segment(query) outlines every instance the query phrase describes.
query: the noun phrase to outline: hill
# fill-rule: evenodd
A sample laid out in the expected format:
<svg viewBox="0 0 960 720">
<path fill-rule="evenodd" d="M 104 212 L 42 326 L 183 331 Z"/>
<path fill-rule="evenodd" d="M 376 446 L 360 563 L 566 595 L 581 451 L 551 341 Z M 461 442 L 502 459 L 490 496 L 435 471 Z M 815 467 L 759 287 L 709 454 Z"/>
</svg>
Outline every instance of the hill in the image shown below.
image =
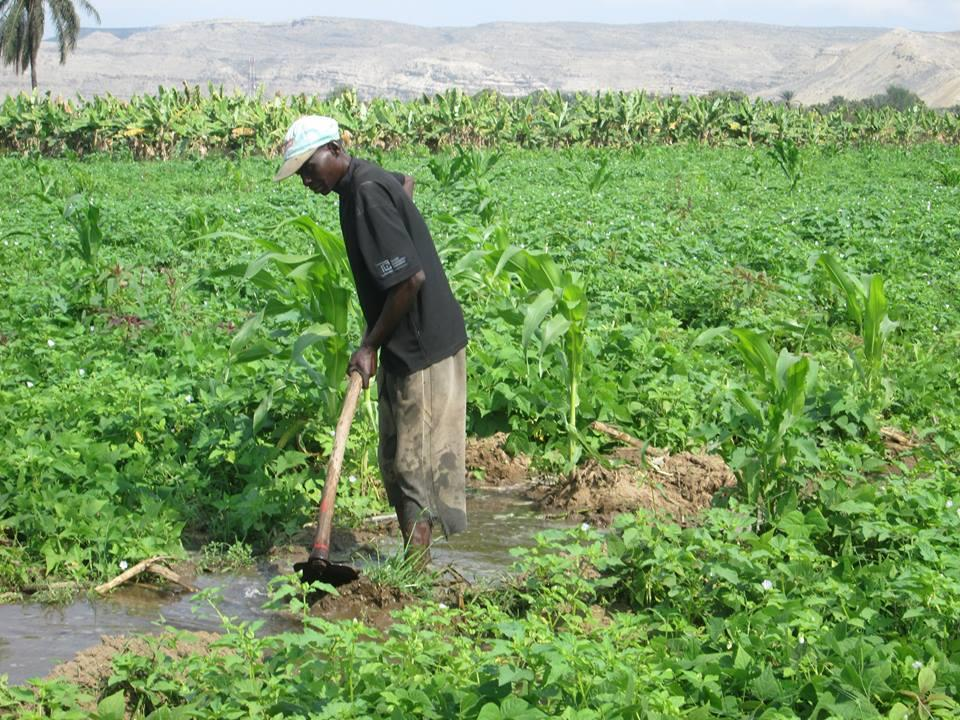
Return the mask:
<svg viewBox="0 0 960 720">
<path fill-rule="evenodd" d="M 789 89 L 799 102 L 814 103 L 838 95 L 853 99 L 880 93 L 891 83 L 907 86 L 934 107 L 960 104 L 960 33 L 927 33 L 869 28 L 803 28 L 728 22 L 686 22 L 625 25 L 570 23 L 493 23 L 470 27 L 427 28 L 390 22 L 328 18 L 309 18 L 292 22 L 266 24 L 228 20 L 179 24 L 147 29 L 87 30 L 66 66 L 58 65 L 54 42 L 45 42 L 38 71 L 42 89 L 61 95 L 112 93 L 122 97 L 154 91 L 158 85 L 213 84 L 246 90 L 262 85 L 267 93 L 328 93 L 343 86 L 355 87 L 364 98 L 377 95 L 407 98 L 456 86 L 472 92 L 488 88 L 515 96 L 542 89 L 582 90 L 643 88 L 653 92 L 689 94 L 727 88 L 770 99 Z M 29 78 L 0 69 L 0 94 L 29 89 Z"/>
</svg>

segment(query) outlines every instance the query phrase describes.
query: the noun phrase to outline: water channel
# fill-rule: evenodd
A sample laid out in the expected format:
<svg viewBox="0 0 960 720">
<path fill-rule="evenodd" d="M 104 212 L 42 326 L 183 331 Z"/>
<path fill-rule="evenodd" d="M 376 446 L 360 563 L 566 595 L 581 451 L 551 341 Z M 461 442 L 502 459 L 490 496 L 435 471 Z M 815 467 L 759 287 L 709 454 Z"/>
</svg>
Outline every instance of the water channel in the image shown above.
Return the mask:
<svg viewBox="0 0 960 720">
<path fill-rule="evenodd" d="M 70 659 L 79 651 L 98 643 L 102 635 L 156 632 L 164 625 L 190 630 L 219 631 L 220 619 L 209 605 L 192 601 L 192 596 L 159 591 L 152 587 L 131 585 L 120 589 L 103 599 L 81 598 L 67 605 L 54 606 L 31 603 L 0 605 L 0 675 L 7 675 L 10 684 L 19 684 L 30 678 L 45 676 L 56 664 Z M 440 568 L 449 565 L 471 582 L 481 579 L 495 581 L 508 572 L 513 559 L 510 554 L 511 548 L 532 545 L 536 533 L 549 527 L 561 527 L 560 523 L 545 519 L 536 513 L 531 503 L 515 492 L 482 491 L 468 495 L 469 530 L 463 534 L 436 543 L 432 552 L 434 566 Z M 263 633 L 275 632 L 290 629 L 288 622 L 261 608 L 267 599 L 267 583 L 278 569 L 265 564 L 242 572 L 200 575 L 194 583 L 200 588 L 218 587 L 222 598 L 218 605 L 221 612 L 234 619 L 264 619 Z M 382 557 L 388 557 L 398 549 L 396 538 L 384 538 L 377 548 Z M 363 560 L 354 555 L 333 559 L 362 566 Z"/>
</svg>

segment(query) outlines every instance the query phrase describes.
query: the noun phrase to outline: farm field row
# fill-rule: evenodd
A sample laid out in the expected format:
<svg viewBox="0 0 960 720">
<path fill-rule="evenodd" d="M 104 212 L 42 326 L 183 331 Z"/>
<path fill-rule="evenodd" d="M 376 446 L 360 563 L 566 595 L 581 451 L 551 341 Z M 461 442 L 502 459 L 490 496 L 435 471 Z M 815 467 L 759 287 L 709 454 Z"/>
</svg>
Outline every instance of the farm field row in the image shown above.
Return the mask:
<svg viewBox="0 0 960 720">
<path fill-rule="evenodd" d="M 960 688 L 957 444 L 960 440 L 960 325 L 955 305 L 960 297 L 960 155 L 950 146 L 762 149 L 674 145 L 623 150 L 376 152 L 383 165 L 417 177 L 417 197 L 465 310 L 470 335 L 468 431 L 477 436 L 508 432 L 507 449 L 529 456 L 536 471 L 561 478 L 610 451 L 609 439 L 589 427 L 597 419 L 676 454 L 688 450 L 722 455 L 739 480 L 731 498 L 684 527 L 641 511 L 620 517 L 608 535 L 588 527 L 545 536 L 539 548 L 518 553 L 520 583 L 475 596 L 463 609 L 411 604 L 383 642 L 368 642 L 370 630 L 307 619 L 303 634 L 254 638 L 246 626 L 227 626 L 222 641 L 234 663 L 203 655 L 160 661 L 118 660 L 116 679 L 92 690 L 103 698 L 123 689 L 131 709 L 183 705 L 191 718 L 239 715 L 499 717 L 921 717 L 925 707 L 949 717 Z M 294 183 L 271 184 L 274 161 L 254 158 L 132 162 L 93 156 L 83 161 L 0 157 L 0 277 L 8 298 L 0 309 L 0 498 L 0 589 L 7 597 L 52 579 L 88 584 L 115 575 L 120 563 L 215 543 L 245 543 L 259 552 L 286 541 L 308 520 L 319 493 L 348 350 L 359 334 L 352 288 L 337 252 L 337 201 L 312 196 Z M 345 524 L 385 510 L 375 471 L 375 426 L 370 405 L 358 415 L 337 515 Z M 0 703 L 28 712 L 26 690 L 0 688 Z M 69 687 L 44 690 L 47 708 L 76 702 Z"/>
</svg>

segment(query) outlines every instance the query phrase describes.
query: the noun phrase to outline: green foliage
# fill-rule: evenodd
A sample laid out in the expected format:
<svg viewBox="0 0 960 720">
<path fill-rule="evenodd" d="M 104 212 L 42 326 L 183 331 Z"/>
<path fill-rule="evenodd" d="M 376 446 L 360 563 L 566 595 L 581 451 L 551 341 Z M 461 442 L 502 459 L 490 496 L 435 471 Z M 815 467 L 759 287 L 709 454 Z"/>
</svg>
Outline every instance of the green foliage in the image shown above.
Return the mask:
<svg viewBox="0 0 960 720">
<path fill-rule="evenodd" d="M 856 361 L 856 367 L 869 395 L 874 393 L 882 380 L 884 353 L 887 340 L 900 323 L 890 320 L 887 311 L 887 302 L 883 287 L 883 278 L 876 274 L 868 276 L 858 282 L 847 274 L 833 255 L 826 253 L 814 257 L 815 261 L 825 269 L 831 281 L 844 292 L 848 316 L 857 328 L 862 339 L 862 361 Z"/>
<path fill-rule="evenodd" d="M 456 89 L 407 101 L 383 98 L 360 100 L 355 90 L 345 90 L 325 98 L 309 94 L 278 99 L 264 94 L 227 93 L 211 84 L 204 92 L 199 87 L 159 88 L 156 94 L 122 100 L 110 96 L 66 101 L 50 96 L 10 95 L 0 105 L 0 147 L 18 152 L 40 151 L 45 154 L 108 152 L 142 158 L 201 157 L 212 151 L 246 157 L 252 152 L 274 154 L 280 149 L 286 128 L 301 114 L 318 114 L 336 117 L 356 147 L 380 150 L 406 147 L 449 148 L 562 148 L 574 146 L 628 148 L 643 145 L 670 145 L 689 141 L 718 146 L 729 144 L 767 145 L 791 138 L 803 144 L 824 143 L 845 147 L 851 144 L 884 143 L 958 142 L 960 130 L 955 114 L 927 109 L 912 92 L 892 86 L 886 94 L 862 103 L 837 98 L 816 110 L 724 92 L 690 97 L 652 95 L 644 91 L 581 93 L 544 92 L 513 99 L 489 91 L 472 96 Z M 459 181 L 470 169 L 438 158 L 431 169 L 441 186 Z M 249 179 L 234 165 L 228 170 L 236 189 L 249 189 Z"/>
<path fill-rule="evenodd" d="M 755 381 L 753 387 L 733 387 L 729 392 L 741 412 L 729 418 L 729 432 L 738 444 L 731 456 L 731 464 L 738 476 L 740 492 L 749 506 L 756 508 L 758 529 L 796 505 L 798 493 L 804 489 L 798 483 L 800 466 L 818 466 L 819 460 L 816 444 L 809 434 L 814 424 L 807 409 L 808 399 L 815 391 L 818 371 L 818 362 L 807 357 L 800 357 L 782 349 L 777 354 L 762 335 L 752 330 L 719 328 L 703 333 L 694 344 L 702 344 L 719 335 L 730 340 Z"/>
<path fill-rule="evenodd" d="M 803 174 L 803 158 L 799 147 L 791 138 L 777 139 L 773 141 L 769 150 L 769 154 L 777 163 L 790 183 L 789 189 L 793 191 L 796 187 Z"/>
</svg>

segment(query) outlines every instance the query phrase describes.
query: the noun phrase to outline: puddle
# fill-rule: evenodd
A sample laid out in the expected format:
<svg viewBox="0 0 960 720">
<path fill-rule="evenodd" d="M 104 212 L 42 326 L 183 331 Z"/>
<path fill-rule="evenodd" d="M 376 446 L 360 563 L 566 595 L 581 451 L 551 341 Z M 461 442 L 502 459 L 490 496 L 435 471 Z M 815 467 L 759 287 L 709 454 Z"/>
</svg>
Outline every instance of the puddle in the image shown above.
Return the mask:
<svg viewBox="0 0 960 720">
<path fill-rule="evenodd" d="M 0 675 L 7 675 L 11 684 L 46 675 L 56 664 L 70 659 L 79 651 L 99 643 L 101 635 L 157 631 L 162 624 L 194 631 L 220 631 L 220 619 L 209 605 L 194 602 L 191 595 L 176 595 L 135 585 L 119 589 L 105 599 L 83 599 L 66 606 L 48 606 L 32 603 L 0 605 Z M 507 573 L 512 563 L 510 548 L 533 545 L 534 534 L 547 527 L 563 527 L 562 523 L 546 520 L 536 515 L 533 504 L 513 492 L 485 492 L 468 494 L 469 530 L 447 541 L 440 539 L 432 549 L 434 567 L 441 568 L 449 564 L 470 581 L 499 579 Z M 219 587 L 221 596 L 218 606 L 225 615 L 242 620 L 264 619 L 263 632 L 270 633 L 291 629 L 291 623 L 261 609 L 267 598 L 267 584 L 277 569 L 265 566 L 244 572 L 199 576 L 194 583 L 200 588 Z M 381 556 L 388 557 L 398 550 L 399 539 L 386 538 L 378 545 Z M 334 558 L 362 565 L 364 561 L 348 558 Z"/>
</svg>

